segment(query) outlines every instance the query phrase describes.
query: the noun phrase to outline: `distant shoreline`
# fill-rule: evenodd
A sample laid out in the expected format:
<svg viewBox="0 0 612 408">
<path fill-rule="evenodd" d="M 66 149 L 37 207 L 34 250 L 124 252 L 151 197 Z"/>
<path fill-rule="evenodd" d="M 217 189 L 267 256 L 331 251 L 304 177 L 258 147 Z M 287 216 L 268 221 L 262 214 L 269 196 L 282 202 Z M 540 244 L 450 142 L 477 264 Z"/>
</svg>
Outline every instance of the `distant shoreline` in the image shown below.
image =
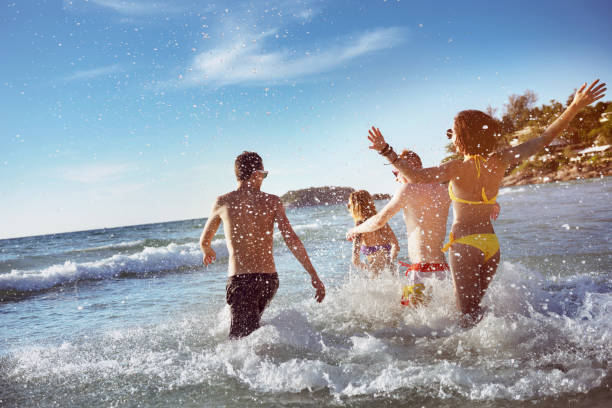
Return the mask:
<svg viewBox="0 0 612 408">
<path fill-rule="evenodd" d="M 347 203 L 350 194 L 356 190 L 350 187 L 326 186 L 322 187 L 311 187 L 303 189 L 289 191 L 280 197 L 284 205 L 288 208 L 303 207 L 323 205 L 334 205 Z M 381 193 L 371 194 L 374 200 L 390 199 L 392 195 Z"/>
</svg>

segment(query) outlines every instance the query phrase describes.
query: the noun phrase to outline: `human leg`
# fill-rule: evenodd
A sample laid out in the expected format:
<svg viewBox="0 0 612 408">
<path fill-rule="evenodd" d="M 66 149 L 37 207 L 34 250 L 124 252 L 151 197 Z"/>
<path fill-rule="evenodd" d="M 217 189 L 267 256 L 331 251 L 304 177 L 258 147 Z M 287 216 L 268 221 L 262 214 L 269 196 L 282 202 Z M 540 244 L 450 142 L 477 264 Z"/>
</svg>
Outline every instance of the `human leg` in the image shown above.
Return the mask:
<svg viewBox="0 0 612 408">
<path fill-rule="evenodd" d="M 276 274 L 262 274 L 262 275 L 258 282 L 258 291 L 259 295 L 258 304 L 258 321 L 260 320 L 263 313 L 266 307 L 267 307 L 274 296 L 279 286 L 279 282 L 278 278 Z"/>
<path fill-rule="evenodd" d="M 481 273 L 484 262 L 484 254 L 478 249 L 472 246 L 458 243 L 454 243 L 451 248 L 449 260 L 455 288 L 457 304 L 461 313 L 475 320 L 480 314 L 480 302 L 483 293 L 481 289 Z"/>
<path fill-rule="evenodd" d="M 229 278 L 226 288 L 226 301 L 230 308 L 231 316 L 229 338 L 232 339 L 240 338 L 246 336 L 258 328 L 258 313 L 257 304 L 251 296 L 250 280 L 247 274 L 233 276 Z"/>
<path fill-rule="evenodd" d="M 485 262 L 481 269 L 480 278 L 480 292 L 481 290 L 480 298 L 484 297 L 486 291 L 491 282 L 493 277 L 495 274 L 499 264 L 500 258 L 500 252 L 499 249 L 496 253 L 487 260 Z"/>
<path fill-rule="evenodd" d="M 230 277 L 227 284 L 226 299 L 231 311 L 230 338 L 240 338 L 248 335 L 260 327 L 260 318 L 265 308 L 276 292 L 278 285 L 278 278 L 276 274 L 241 274 Z"/>
</svg>

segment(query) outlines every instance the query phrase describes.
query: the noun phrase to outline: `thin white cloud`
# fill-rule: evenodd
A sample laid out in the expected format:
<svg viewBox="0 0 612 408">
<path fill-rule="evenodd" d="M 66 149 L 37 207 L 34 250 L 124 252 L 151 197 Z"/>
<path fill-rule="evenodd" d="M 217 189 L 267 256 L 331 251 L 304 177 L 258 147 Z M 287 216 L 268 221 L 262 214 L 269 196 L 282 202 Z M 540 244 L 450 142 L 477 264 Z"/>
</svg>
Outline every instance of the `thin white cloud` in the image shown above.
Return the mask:
<svg viewBox="0 0 612 408">
<path fill-rule="evenodd" d="M 271 30 L 258 35 L 248 36 L 223 44 L 201 53 L 194 58 L 190 67 L 181 80 L 184 85 L 214 84 L 218 86 L 241 83 L 255 83 L 294 80 L 315 74 L 330 71 L 356 58 L 381 50 L 393 47 L 405 41 L 407 36 L 406 30 L 398 27 L 378 29 L 360 34 L 346 40 L 340 44 L 332 45 L 325 49 L 320 49 L 311 52 L 305 51 L 298 54 L 286 49 L 273 52 L 264 51 L 268 48 L 266 43 L 277 31 Z"/>
<path fill-rule="evenodd" d="M 110 9 L 121 14 L 136 16 L 143 15 L 165 14 L 172 13 L 179 13 L 184 11 L 184 8 L 178 5 L 160 1 L 155 2 L 143 1 L 106 0 L 88 0 L 89 3 L 102 7 Z M 72 5 L 73 1 L 69 1 L 69 5 Z"/>
<path fill-rule="evenodd" d="M 118 64 L 114 64 L 109 66 L 101 67 L 85 70 L 79 70 L 65 78 L 68 81 L 89 80 L 94 79 L 99 77 L 116 73 L 123 71 L 122 67 Z"/>
<path fill-rule="evenodd" d="M 113 181 L 120 179 L 125 175 L 135 170 L 134 165 L 128 164 L 96 164 L 64 169 L 60 174 L 60 177 L 66 180 L 71 181 L 89 184 L 95 184 L 104 182 Z"/>
</svg>

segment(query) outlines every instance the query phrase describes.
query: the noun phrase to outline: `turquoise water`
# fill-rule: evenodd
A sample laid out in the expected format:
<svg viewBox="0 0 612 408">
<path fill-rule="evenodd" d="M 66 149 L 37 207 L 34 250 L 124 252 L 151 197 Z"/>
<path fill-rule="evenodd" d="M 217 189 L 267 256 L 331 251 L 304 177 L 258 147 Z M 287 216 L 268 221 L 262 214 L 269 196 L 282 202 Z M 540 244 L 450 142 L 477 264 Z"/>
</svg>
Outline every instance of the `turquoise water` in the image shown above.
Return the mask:
<svg viewBox="0 0 612 408">
<path fill-rule="evenodd" d="M 263 327 L 240 341 L 228 341 L 229 313 L 224 301 L 227 259 L 221 228 L 213 244 L 219 259 L 210 268 L 203 269 L 197 241 L 205 219 L 25 238 L 0 241 L 0 406 L 306 406 L 445 406 L 449 407 L 566 406 L 606 406 L 612 395 L 612 318 L 612 235 L 611 178 L 584 181 L 508 188 L 500 193 L 502 213 L 495 225 L 502 247 L 502 264 L 483 303 L 490 311 L 477 326 L 466 331 L 458 327 L 451 282 L 438 282 L 434 287 L 434 300 L 428 308 L 408 310 L 399 304 L 402 277 L 387 276 L 371 281 L 350 268 L 350 243 L 342 238 L 352 222 L 344 206 L 325 206 L 288 210 L 289 217 L 329 292 L 323 304 L 316 304 L 307 276 L 276 234 L 275 254 L 280 280 L 279 292 L 262 318 Z M 406 237 L 400 216 L 390 222 L 402 244 L 401 259 L 407 258 Z"/>
</svg>

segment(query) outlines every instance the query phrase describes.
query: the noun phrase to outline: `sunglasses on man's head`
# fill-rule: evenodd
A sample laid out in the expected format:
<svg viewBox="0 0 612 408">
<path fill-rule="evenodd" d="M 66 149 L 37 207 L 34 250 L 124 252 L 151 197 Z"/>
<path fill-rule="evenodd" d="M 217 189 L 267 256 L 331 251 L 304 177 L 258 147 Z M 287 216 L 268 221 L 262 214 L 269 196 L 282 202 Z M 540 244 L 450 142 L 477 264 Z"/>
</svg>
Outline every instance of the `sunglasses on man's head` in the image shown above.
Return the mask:
<svg viewBox="0 0 612 408">
<path fill-rule="evenodd" d="M 262 170 L 256 170 L 257 173 L 262 174 L 263 178 L 265 179 L 267 177 L 268 173 L 268 171 Z"/>
</svg>

